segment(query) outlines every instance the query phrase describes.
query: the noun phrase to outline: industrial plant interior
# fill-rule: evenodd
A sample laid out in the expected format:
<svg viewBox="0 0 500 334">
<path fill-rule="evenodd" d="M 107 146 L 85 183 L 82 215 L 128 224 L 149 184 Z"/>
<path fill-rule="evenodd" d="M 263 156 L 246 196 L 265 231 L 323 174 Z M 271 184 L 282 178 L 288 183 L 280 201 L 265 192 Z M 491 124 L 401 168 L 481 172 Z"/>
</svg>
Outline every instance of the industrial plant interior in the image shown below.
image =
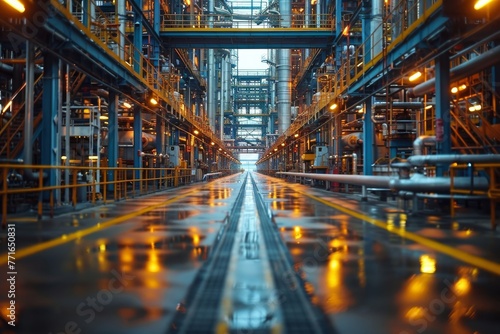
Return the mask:
<svg viewBox="0 0 500 334">
<path fill-rule="evenodd" d="M 342 334 L 497 333 L 500 325 L 500 244 L 497 229 L 500 191 L 500 0 L 4 0 L 0 2 L 0 181 L 2 228 L 0 232 L 0 333 L 122 333 L 337 333 Z"/>
</svg>

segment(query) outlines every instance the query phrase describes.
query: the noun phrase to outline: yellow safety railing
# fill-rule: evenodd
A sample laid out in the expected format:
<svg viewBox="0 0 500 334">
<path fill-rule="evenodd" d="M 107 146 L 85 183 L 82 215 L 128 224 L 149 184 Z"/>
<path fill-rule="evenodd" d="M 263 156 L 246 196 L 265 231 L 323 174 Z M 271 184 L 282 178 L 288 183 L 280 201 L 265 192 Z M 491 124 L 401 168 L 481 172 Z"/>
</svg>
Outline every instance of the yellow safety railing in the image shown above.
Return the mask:
<svg viewBox="0 0 500 334">
<path fill-rule="evenodd" d="M 419 0 L 411 2 L 402 1 L 384 15 L 379 26 L 375 27 L 371 35 L 359 46 L 350 47 L 348 39 L 342 65 L 333 72 L 318 72 L 317 77 L 325 80 L 318 79 L 318 86 L 319 100 L 313 103 L 296 118 L 287 131 L 284 132 L 266 152 L 273 152 L 291 135 L 295 133 L 312 119 L 326 106 L 338 99 L 347 92 L 349 87 L 362 77 L 376 64 L 383 60 L 384 56 L 398 46 L 412 33 L 425 24 L 426 20 L 442 6 L 442 0 Z M 339 113 L 343 109 L 337 108 L 334 112 Z M 265 155 L 262 160 L 266 160 L 269 155 Z"/>
<path fill-rule="evenodd" d="M 220 147 L 224 147 L 222 140 L 214 134 L 210 127 L 199 119 L 193 112 L 186 107 L 180 95 L 176 93 L 176 87 L 172 82 L 170 74 L 161 72 L 159 66 L 155 66 L 146 55 L 144 55 L 142 49 L 135 48 L 134 43 L 126 36 L 135 29 L 133 22 L 126 21 L 115 12 L 111 13 L 103 12 L 94 0 L 87 1 L 88 7 L 79 7 L 82 3 L 66 2 L 62 4 L 55 0 L 50 0 L 50 4 L 69 21 L 73 23 L 83 33 L 139 80 L 156 96 L 170 105 L 175 113 L 201 130 L 215 143 Z M 75 4 L 70 8 L 71 3 Z M 95 10 L 90 10 L 91 6 Z"/>
<path fill-rule="evenodd" d="M 52 216 L 57 208 L 63 203 L 70 204 L 75 208 L 78 203 L 106 203 L 135 197 L 189 184 L 196 180 L 191 168 L 142 168 L 120 167 L 97 167 L 25 165 L 13 163 L 0 164 L 0 191 L 2 222 L 2 227 L 6 224 L 9 211 L 22 203 L 27 204 L 31 207 L 36 207 L 38 218 L 42 217 L 44 210 Z M 48 175 L 58 176 L 60 185 L 47 186 L 45 180 Z M 220 176 L 226 176 L 239 171 L 221 170 Z M 66 185 L 65 179 L 70 180 Z"/>
<path fill-rule="evenodd" d="M 301 14 L 294 14 L 287 18 L 283 15 L 265 14 L 251 16 L 251 15 L 232 14 L 228 13 L 201 14 L 197 13 L 187 14 L 175 14 L 167 13 L 161 15 L 160 31 L 176 29 L 213 29 L 220 28 L 253 29 L 272 29 L 276 28 L 291 29 L 326 30 L 331 30 L 335 24 L 332 15 L 326 14 L 315 15 L 307 17 Z M 280 25 L 284 21 L 290 22 L 289 27 L 284 27 Z"/>
<path fill-rule="evenodd" d="M 459 164 L 455 163 L 450 166 L 450 195 L 451 193 L 450 202 L 450 213 L 453 218 L 455 216 L 454 197 L 455 194 L 469 195 L 486 196 L 490 199 L 490 209 L 491 225 L 492 229 L 496 229 L 496 205 L 500 200 L 500 163 L 487 163 Z M 456 188 L 454 184 L 454 179 L 460 171 L 463 171 L 466 170 L 470 173 L 471 178 L 481 172 L 485 173 L 489 180 L 489 185 L 487 190 L 478 190 L 471 187 L 467 189 L 460 188 Z"/>
</svg>

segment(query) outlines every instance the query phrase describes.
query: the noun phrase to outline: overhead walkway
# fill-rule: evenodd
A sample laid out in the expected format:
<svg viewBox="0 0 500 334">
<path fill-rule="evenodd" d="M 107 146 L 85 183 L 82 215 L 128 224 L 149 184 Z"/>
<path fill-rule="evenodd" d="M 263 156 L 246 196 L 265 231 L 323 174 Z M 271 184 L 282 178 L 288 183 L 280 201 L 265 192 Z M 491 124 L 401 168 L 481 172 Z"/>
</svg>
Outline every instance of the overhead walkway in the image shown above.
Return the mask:
<svg viewBox="0 0 500 334">
<path fill-rule="evenodd" d="M 160 32 L 161 39 L 168 45 L 173 45 L 177 48 L 229 48 L 233 49 L 296 48 L 329 48 L 332 44 L 334 35 L 332 16 L 327 14 L 321 15 L 313 22 L 305 21 L 303 16 L 292 15 L 290 27 L 280 26 L 280 18 L 273 18 L 274 15 L 262 15 L 258 17 L 244 16 L 203 15 L 197 16 L 186 14 L 174 15 L 170 14 L 162 17 Z"/>
</svg>

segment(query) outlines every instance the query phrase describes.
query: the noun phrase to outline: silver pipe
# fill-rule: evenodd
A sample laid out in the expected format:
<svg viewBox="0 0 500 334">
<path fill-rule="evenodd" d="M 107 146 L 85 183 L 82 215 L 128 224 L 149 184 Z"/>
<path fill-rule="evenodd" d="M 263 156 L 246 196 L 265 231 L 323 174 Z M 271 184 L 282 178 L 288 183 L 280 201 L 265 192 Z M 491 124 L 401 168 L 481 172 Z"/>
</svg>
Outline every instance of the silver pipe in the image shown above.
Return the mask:
<svg viewBox="0 0 500 334">
<path fill-rule="evenodd" d="M 464 78 L 473 72 L 477 72 L 497 64 L 500 56 L 500 45 L 489 50 L 478 56 L 464 63 L 454 67 L 450 71 L 450 80 L 459 80 Z M 409 89 L 408 90 L 408 97 L 416 97 L 421 96 L 431 91 L 435 88 L 435 78 L 433 78 L 414 87 Z"/>
<path fill-rule="evenodd" d="M 413 154 L 416 156 L 420 156 L 422 153 L 423 146 L 427 146 L 436 145 L 436 137 L 434 136 L 428 136 L 422 135 L 424 136 L 420 136 L 414 140 L 413 145 Z"/>
<path fill-rule="evenodd" d="M 422 166 L 428 164 L 439 164 L 443 163 L 447 164 L 458 163 L 500 163 L 500 154 L 479 154 L 465 155 L 451 154 L 449 155 L 417 155 L 408 157 L 407 162 L 414 166 Z"/>
<path fill-rule="evenodd" d="M 208 104 L 207 109 L 210 126 L 213 132 L 215 133 L 216 117 L 217 102 L 216 95 L 216 87 L 217 89 L 216 80 L 216 75 L 214 53 L 214 49 L 209 49 L 207 54 L 208 72 L 207 77 L 208 75 L 207 92 Z"/>
<path fill-rule="evenodd" d="M 357 185 L 361 186 L 366 185 L 372 187 L 381 188 L 385 188 L 389 189 L 389 183 L 393 177 L 387 176 L 379 176 L 363 175 L 341 174 L 322 174 L 308 173 L 286 172 L 277 172 L 277 174 L 294 176 L 334 182 L 345 183 L 353 185 Z"/>
<path fill-rule="evenodd" d="M 449 193 L 451 184 L 451 179 L 447 177 L 427 177 L 421 174 L 415 174 L 409 179 L 400 179 L 396 177 L 386 176 L 355 175 L 347 174 L 322 174 L 308 173 L 286 172 L 277 172 L 277 174 L 293 176 L 333 182 L 345 183 L 354 185 L 395 190 L 401 190 L 424 193 Z M 471 182 L 471 177 L 454 177 L 454 187 L 458 189 L 463 189 L 486 190 L 489 186 L 488 180 L 483 177 L 474 177 Z"/>
<path fill-rule="evenodd" d="M 209 49 L 207 55 L 207 74 L 208 78 L 207 87 L 207 95 L 208 101 L 207 110 L 209 122 L 211 128 L 214 133 L 216 132 L 216 111 L 217 107 L 216 92 L 216 71 L 215 64 L 214 49 Z M 214 24 L 214 0 L 208 0 L 208 24 L 209 28 L 213 28 Z"/>
<path fill-rule="evenodd" d="M 283 134 L 289 127 L 291 123 L 291 74 L 290 53 L 290 49 L 281 49 L 277 51 L 278 56 L 277 73 L 278 76 L 277 89 L 278 134 Z"/>
<path fill-rule="evenodd" d="M 125 61 L 125 47 L 126 25 L 126 1 L 124 0 L 118 0 L 117 6 L 118 8 L 119 30 L 119 37 L 118 54 L 121 60 Z"/>
<path fill-rule="evenodd" d="M 383 17 L 383 11 L 384 5 L 383 0 L 372 0 L 372 16 L 370 24 L 371 38 L 372 38 L 371 43 L 372 48 L 371 51 L 371 60 L 382 51 L 383 31 L 382 27 Z"/>
<path fill-rule="evenodd" d="M 278 133 L 282 134 L 290 127 L 291 121 L 291 53 L 290 49 L 279 49 L 277 52 L 278 57 L 277 62 L 277 72 L 278 78 L 277 89 L 278 117 Z M 286 28 L 291 26 L 291 4 L 290 0 L 284 0 L 279 2 L 279 9 L 281 16 L 280 26 Z"/>
<path fill-rule="evenodd" d="M 389 181 L 389 185 L 390 189 L 397 190 L 401 190 L 424 193 L 450 193 L 451 179 L 448 177 L 427 177 L 421 174 L 414 174 L 408 179 L 403 179 L 395 178 Z M 487 190 L 489 186 L 489 181 L 484 177 L 479 177 L 475 176 L 471 181 L 471 177 L 454 177 L 454 187 L 458 189 L 462 189 Z"/>
</svg>

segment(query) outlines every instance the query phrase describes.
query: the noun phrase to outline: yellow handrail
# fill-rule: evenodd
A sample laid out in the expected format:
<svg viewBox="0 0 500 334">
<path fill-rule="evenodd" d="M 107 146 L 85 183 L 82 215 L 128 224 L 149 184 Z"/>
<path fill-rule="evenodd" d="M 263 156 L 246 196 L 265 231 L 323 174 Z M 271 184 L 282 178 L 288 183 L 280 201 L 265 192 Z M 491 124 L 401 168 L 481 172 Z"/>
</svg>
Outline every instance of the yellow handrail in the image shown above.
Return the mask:
<svg viewBox="0 0 500 334">
<path fill-rule="evenodd" d="M 37 214 L 40 219 L 43 213 L 43 207 L 48 205 L 51 215 L 53 215 L 55 208 L 63 203 L 69 204 L 76 208 L 77 203 L 85 202 L 95 204 L 99 202 L 105 204 L 111 201 L 116 201 L 160 191 L 170 188 L 189 184 L 196 181 L 191 168 L 167 168 L 99 167 L 27 165 L 8 163 L 10 164 L 0 164 L 0 174 L 2 178 L 0 182 L 0 194 L 2 213 L 2 226 L 6 226 L 9 205 L 14 206 L 19 202 L 26 203 L 37 207 Z M 61 181 L 59 185 L 47 186 L 44 179 L 48 175 L 54 176 L 58 175 Z M 69 184 L 64 184 L 65 173 L 69 173 Z M 234 172 L 232 171 L 221 171 L 224 176 Z M 69 193 L 66 199 L 65 193 Z"/>
</svg>

